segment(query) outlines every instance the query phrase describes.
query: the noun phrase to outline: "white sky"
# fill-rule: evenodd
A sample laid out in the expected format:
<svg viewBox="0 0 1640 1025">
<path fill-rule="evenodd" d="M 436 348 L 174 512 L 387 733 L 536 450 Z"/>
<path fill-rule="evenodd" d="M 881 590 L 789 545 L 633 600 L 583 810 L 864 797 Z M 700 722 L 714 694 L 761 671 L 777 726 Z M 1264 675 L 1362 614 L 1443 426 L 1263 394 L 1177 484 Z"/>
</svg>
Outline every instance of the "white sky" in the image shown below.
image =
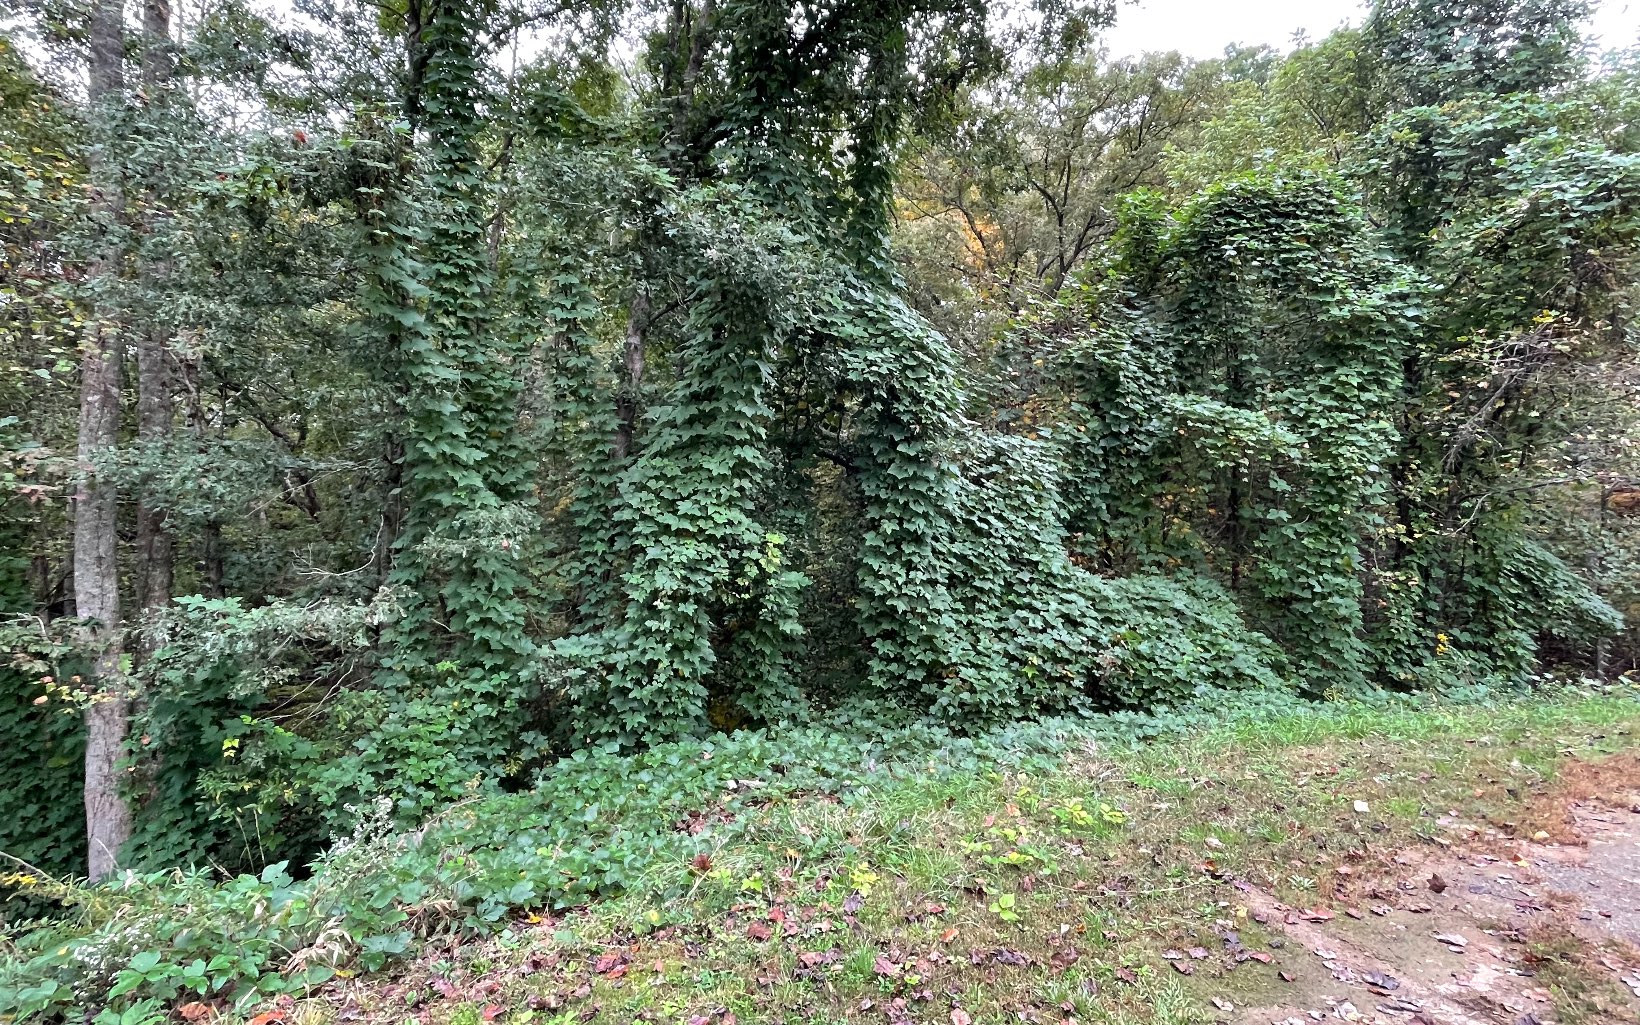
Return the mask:
<svg viewBox="0 0 1640 1025">
<path fill-rule="evenodd" d="M 1105 34 L 1112 55 L 1127 55 L 1147 51 L 1177 50 L 1188 57 L 1200 59 L 1220 56 L 1227 44 L 1270 45 L 1282 50 L 1289 49 L 1294 32 L 1302 29 L 1311 40 L 1319 39 L 1344 22 L 1360 23 L 1367 5 L 1360 0 L 1140 0 L 1119 10 L 1115 27 Z M 1625 48 L 1640 44 L 1640 0 L 1600 0 L 1591 25 L 1591 32 L 1605 48 Z"/>
</svg>

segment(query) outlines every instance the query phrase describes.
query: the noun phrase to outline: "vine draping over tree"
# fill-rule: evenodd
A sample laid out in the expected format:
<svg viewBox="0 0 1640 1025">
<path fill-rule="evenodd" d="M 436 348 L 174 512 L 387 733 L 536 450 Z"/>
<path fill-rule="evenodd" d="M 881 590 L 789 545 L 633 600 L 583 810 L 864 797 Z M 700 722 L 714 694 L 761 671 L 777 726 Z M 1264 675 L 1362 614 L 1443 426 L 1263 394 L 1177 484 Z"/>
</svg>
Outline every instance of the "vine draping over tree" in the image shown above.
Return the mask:
<svg viewBox="0 0 1640 1025">
<path fill-rule="evenodd" d="M 1170 703 L 1217 688 L 1359 689 L 1523 680 L 1553 656 L 1605 665 L 1627 593 L 1608 506 L 1628 474 L 1616 384 L 1628 359 L 1640 172 L 1610 73 L 1586 69 L 1575 48 L 1576 3 L 1385 0 L 1365 25 L 1293 53 L 1102 63 L 1094 39 L 1113 14 L 1105 3 L 1012 10 L 960 0 L 793 4 L 728 0 L 649 7 L 423 0 L 385 6 L 308 3 L 309 28 L 285 27 L 228 3 L 181 31 L 154 14 L 139 31 L 117 2 L 35 19 L 36 67 L 5 47 L 6 348 L 40 385 L 7 391 L 5 537 L 27 556 L 2 564 L 16 660 L 5 736 L 43 786 L 83 784 L 63 761 L 108 751 L 96 778 L 132 822 L 121 862 L 249 864 L 313 849 L 365 799 L 387 798 L 405 823 L 478 791 L 521 788 L 553 757 L 801 719 L 817 710 L 891 707 L 965 730 L 1024 715 Z M 75 817 L 16 815 L 31 857 L 85 842 Z M 1589 479 L 1601 488 L 1599 540 L 1568 543 L 1565 515 Z M 72 82 L 96 55 L 105 106 L 79 102 Z"/>
</svg>

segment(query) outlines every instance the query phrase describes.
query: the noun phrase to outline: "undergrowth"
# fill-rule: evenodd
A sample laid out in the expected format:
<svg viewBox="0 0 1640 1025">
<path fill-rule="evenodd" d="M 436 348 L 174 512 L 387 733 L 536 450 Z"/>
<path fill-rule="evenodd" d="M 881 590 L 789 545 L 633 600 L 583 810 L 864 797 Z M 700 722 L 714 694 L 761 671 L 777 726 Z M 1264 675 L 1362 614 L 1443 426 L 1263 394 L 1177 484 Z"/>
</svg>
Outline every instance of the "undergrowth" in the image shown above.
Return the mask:
<svg viewBox="0 0 1640 1025">
<path fill-rule="evenodd" d="M 1015 870 L 1050 871 L 1067 835 L 1094 843 L 1120 829 L 1128 813 L 1064 768 L 1119 756 L 1131 777 L 1164 796 L 1193 777 L 1185 752 L 1236 746 L 1250 757 L 1335 737 L 1416 741 L 1481 731 L 1496 738 L 1633 720 L 1639 711 L 1634 694 L 1569 690 L 1545 695 L 1378 696 L 1313 704 L 1281 693 L 1238 694 L 1233 704 L 1209 695 L 1174 711 L 1038 721 L 967 738 L 929 724 L 861 715 L 666 744 L 632 756 L 601 748 L 580 752 L 543 773 L 531 791 L 456 804 L 412 832 L 395 831 L 387 805 L 357 809 L 358 827 L 300 874 L 283 864 L 223 881 L 209 868 L 127 876 L 95 888 L 18 871 L 9 882 L 62 904 L 62 917 L 11 926 L 0 963 L 0 1015 L 15 1020 L 82 1020 L 132 1025 L 189 1002 L 237 1013 L 360 972 L 377 971 L 439 937 L 512 935 L 522 920 L 542 921 L 600 898 L 632 928 L 664 907 L 671 919 L 724 913 L 773 884 L 782 867 L 804 866 L 806 884 L 840 906 L 892 875 L 948 888 L 968 882 L 986 894 L 987 915 L 1004 924 L 1028 896 L 991 885 Z M 918 845 L 943 820 L 977 821 L 1000 801 L 1035 816 L 1058 841 L 1038 843 L 1032 827 L 989 822 L 962 838 L 956 852 Z"/>
</svg>

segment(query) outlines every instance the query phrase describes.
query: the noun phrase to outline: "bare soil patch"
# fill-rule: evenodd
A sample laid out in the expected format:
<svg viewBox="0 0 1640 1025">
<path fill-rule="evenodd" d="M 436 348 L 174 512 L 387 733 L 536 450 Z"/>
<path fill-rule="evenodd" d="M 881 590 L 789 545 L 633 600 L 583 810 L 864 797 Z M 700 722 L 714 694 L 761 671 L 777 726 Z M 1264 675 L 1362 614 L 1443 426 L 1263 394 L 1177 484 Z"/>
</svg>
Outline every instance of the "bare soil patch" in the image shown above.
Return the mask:
<svg viewBox="0 0 1640 1025">
<path fill-rule="evenodd" d="M 1263 988 L 1225 1019 L 1244 1025 L 1338 1020 L 1393 1025 L 1629 1025 L 1640 1020 L 1640 759 L 1627 757 L 1567 765 L 1553 789 L 1523 808 L 1522 822 L 1542 826 L 1530 841 L 1515 840 L 1490 824 L 1440 816 L 1441 834 L 1427 845 L 1401 854 L 1373 878 L 1344 883 L 1329 908 L 1292 908 L 1253 887 L 1245 892 L 1250 915 L 1278 934 L 1281 956 L 1267 969 L 1281 985 Z"/>
</svg>

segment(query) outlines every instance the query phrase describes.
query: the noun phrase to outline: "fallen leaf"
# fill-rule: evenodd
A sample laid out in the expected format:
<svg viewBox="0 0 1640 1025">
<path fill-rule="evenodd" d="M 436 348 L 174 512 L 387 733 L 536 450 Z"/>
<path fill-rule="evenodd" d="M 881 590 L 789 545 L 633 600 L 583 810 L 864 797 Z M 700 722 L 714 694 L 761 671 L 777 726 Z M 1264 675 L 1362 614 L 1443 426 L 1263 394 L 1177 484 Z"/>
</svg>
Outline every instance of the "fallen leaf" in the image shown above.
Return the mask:
<svg viewBox="0 0 1640 1025">
<path fill-rule="evenodd" d="M 883 957 L 879 956 L 874 960 L 873 969 L 876 975 L 894 978 L 900 977 L 902 971 L 901 966 Z"/>
<path fill-rule="evenodd" d="M 1170 962 L 1173 968 L 1179 973 L 1186 976 L 1193 975 L 1195 970 L 1193 965 L 1184 961 L 1174 961 Z"/>
<path fill-rule="evenodd" d="M 1136 984 L 1138 980 L 1135 972 L 1126 967 L 1119 967 L 1114 970 L 1114 975 L 1117 980 L 1126 984 Z"/>
<path fill-rule="evenodd" d="M 178 1013 L 186 1020 L 191 1022 L 211 1018 L 215 1014 L 215 1010 L 210 1004 L 195 1001 L 183 1004 L 177 1008 Z"/>
<path fill-rule="evenodd" d="M 950 1014 L 950 1022 L 954 1025 L 972 1025 L 972 1019 L 966 1011 L 959 1007 L 953 1008 Z"/>
<path fill-rule="evenodd" d="M 1211 998 L 1211 1001 L 1215 1007 L 1221 1011 L 1228 1013 L 1234 1011 L 1234 1004 L 1230 1001 L 1216 996 Z"/>
<path fill-rule="evenodd" d="M 1283 981 L 1289 983 L 1294 982 L 1296 977 L 1291 973 L 1283 970 L 1278 972 L 1278 977 Z"/>
<path fill-rule="evenodd" d="M 958 934 L 959 930 L 955 927 L 949 927 L 941 933 L 940 940 L 941 943 L 950 943 Z"/>
<path fill-rule="evenodd" d="M 772 934 L 769 926 L 761 922 L 753 922 L 747 929 L 747 936 L 754 941 L 765 941 L 771 938 Z"/>
<path fill-rule="evenodd" d="M 504 1009 L 501 1005 L 492 1003 L 485 1006 L 480 1013 L 481 1022 L 491 1022 L 504 1013 Z"/>
<path fill-rule="evenodd" d="M 1208 956 L 1208 952 L 1204 947 L 1193 947 L 1188 950 L 1188 955 L 1193 959 L 1199 960 L 1204 959 Z"/>
</svg>

